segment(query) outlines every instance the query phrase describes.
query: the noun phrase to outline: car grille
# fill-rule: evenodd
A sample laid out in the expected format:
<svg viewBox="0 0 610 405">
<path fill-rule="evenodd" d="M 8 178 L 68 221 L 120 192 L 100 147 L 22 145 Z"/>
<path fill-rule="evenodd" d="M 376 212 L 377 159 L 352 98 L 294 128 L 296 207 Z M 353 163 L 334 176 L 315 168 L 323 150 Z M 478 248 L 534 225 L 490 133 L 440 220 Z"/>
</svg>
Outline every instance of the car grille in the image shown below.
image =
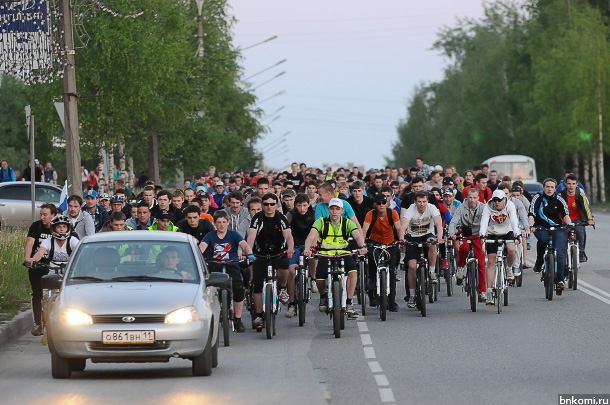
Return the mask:
<svg viewBox="0 0 610 405">
<path fill-rule="evenodd" d="M 132 324 L 143 323 L 164 323 L 165 319 L 165 315 L 150 315 L 96 315 L 92 316 L 93 323 L 96 324 L 123 324 L 128 323 Z M 126 316 L 135 318 L 134 322 L 125 322 L 122 318 L 126 317 Z"/>
<path fill-rule="evenodd" d="M 131 351 L 154 350 L 163 350 L 169 348 L 170 343 L 167 341 L 159 341 L 152 344 L 104 344 L 101 342 L 89 342 L 89 349 L 96 351 L 122 351 L 127 352 Z"/>
</svg>

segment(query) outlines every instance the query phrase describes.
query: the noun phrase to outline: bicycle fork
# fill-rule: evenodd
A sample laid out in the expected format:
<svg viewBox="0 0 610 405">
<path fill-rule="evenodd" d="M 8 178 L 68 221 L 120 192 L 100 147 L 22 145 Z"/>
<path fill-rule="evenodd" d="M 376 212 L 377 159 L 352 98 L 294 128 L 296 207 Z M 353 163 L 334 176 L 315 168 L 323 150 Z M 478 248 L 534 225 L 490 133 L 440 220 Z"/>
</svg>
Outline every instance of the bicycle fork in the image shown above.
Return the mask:
<svg viewBox="0 0 610 405">
<path fill-rule="evenodd" d="M 267 285 L 271 285 L 273 293 L 272 306 L 272 312 L 277 313 L 278 306 L 277 303 L 277 286 L 275 280 L 273 276 L 273 269 L 271 265 L 268 268 L 268 273 L 267 278 L 263 287 L 262 296 L 262 302 L 263 314 L 266 309 L 266 289 Z"/>
</svg>

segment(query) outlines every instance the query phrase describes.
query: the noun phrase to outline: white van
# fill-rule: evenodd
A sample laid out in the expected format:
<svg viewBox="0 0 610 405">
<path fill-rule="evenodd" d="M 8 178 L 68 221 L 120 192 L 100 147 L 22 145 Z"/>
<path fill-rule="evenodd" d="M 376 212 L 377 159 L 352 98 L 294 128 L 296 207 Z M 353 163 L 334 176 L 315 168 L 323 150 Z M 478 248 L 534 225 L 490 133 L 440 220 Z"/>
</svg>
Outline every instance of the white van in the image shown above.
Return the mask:
<svg viewBox="0 0 610 405">
<path fill-rule="evenodd" d="M 533 183 L 538 183 L 537 178 L 535 160 L 530 157 L 522 155 L 501 155 L 484 160 L 483 164 L 489 165 L 489 169 L 497 171 L 499 180 L 506 175 L 510 176 L 512 180 L 521 180 L 524 184 Z"/>
</svg>

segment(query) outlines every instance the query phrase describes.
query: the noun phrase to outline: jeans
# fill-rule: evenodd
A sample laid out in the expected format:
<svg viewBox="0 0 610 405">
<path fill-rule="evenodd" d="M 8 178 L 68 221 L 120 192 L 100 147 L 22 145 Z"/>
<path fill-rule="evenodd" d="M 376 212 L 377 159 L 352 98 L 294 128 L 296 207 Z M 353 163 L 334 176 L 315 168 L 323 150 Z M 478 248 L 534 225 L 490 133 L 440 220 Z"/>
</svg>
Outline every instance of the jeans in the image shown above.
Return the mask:
<svg viewBox="0 0 610 405">
<path fill-rule="evenodd" d="M 586 239 L 586 227 L 585 229 L 586 222 L 580 221 L 575 221 L 574 224 L 575 236 L 579 246 L 579 250 L 583 252 L 585 251 Z"/>
<path fill-rule="evenodd" d="M 35 324 L 41 324 L 42 306 L 43 291 L 42 284 L 41 280 L 43 276 L 48 274 L 50 270 L 44 269 L 33 269 L 29 268 L 28 271 L 28 275 L 31 286 L 32 293 L 31 294 L 32 299 L 31 301 L 34 320 Z"/>
<path fill-rule="evenodd" d="M 559 229 L 552 231 L 553 244 L 556 252 L 557 273 L 556 271 L 555 285 L 559 281 L 564 281 L 564 272 L 567 244 L 566 231 Z M 537 239 L 537 257 L 535 265 L 537 268 L 541 268 L 544 262 L 544 255 L 548 241 L 551 237 L 551 231 L 545 230 L 535 231 L 534 234 Z"/>
</svg>

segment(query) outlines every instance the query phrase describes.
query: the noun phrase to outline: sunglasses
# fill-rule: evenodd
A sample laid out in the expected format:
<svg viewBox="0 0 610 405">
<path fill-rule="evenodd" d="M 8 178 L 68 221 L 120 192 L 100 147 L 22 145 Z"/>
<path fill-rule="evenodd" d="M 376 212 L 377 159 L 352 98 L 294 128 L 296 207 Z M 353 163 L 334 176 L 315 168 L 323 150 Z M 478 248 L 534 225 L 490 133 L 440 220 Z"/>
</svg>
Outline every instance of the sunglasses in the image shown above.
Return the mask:
<svg viewBox="0 0 610 405">
<path fill-rule="evenodd" d="M 500 202 L 504 199 L 501 199 L 496 197 L 491 200 L 494 202 Z"/>
<path fill-rule="evenodd" d="M 267 207 L 271 206 L 275 206 L 277 204 L 274 202 L 272 203 L 263 203 L 263 206 L 267 206 Z"/>
<path fill-rule="evenodd" d="M 376 202 L 377 205 L 383 205 L 387 204 L 387 201 L 385 200 L 380 201 Z"/>
</svg>

